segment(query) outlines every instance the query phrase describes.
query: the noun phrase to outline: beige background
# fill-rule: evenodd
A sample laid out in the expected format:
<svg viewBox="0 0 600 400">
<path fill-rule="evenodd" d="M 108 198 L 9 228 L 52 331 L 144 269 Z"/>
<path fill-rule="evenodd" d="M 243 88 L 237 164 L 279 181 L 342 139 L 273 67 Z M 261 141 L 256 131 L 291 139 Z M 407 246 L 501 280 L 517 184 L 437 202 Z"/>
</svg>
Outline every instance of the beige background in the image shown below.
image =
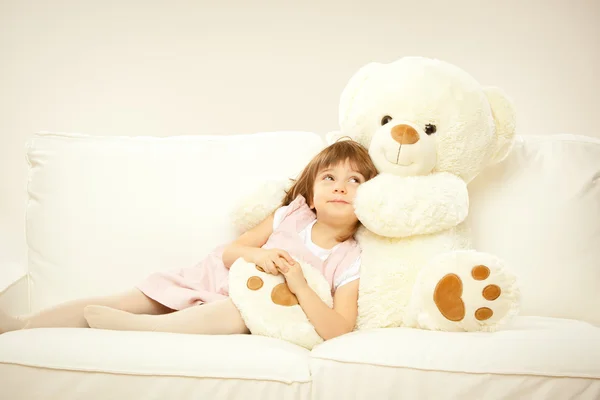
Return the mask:
<svg viewBox="0 0 600 400">
<path fill-rule="evenodd" d="M 242 1 L 54 1 L 0 0 L 0 267 L 5 271 L 25 268 L 24 222 L 26 171 L 23 146 L 32 133 L 40 130 L 112 135 L 137 135 L 222 134 L 277 130 L 307 130 L 322 133 L 336 129 L 338 96 L 351 74 L 368 61 L 388 62 L 405 55 L 419 55 L 443 59 L 466 69 L 483 84 L 501 86 L 513 99 L 518 110 L 520 134 L 576 133 L 600 137 L 598 125 L 600 82 L 600 0 L 502 1 L 356 1 Z"/>
</svg>

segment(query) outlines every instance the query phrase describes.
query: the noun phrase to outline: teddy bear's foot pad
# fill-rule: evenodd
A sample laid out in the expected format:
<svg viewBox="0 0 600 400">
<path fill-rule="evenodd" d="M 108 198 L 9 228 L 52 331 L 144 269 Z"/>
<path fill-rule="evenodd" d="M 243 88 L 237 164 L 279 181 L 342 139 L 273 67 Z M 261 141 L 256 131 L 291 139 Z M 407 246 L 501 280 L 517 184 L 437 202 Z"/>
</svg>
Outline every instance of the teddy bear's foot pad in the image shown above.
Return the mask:
<svg viewBox="0 0 600 400">
<path fill-rule="evenodd" d="M 493 331 L 517 313 L 520 295 L 515 276 L 506 269 L 502 260 L 490 254 L 471 250 L 459 250 L 441 254 L 431 261 L 429 265 L 423 269 L 418 281 L 413 311 L 416 319 L 415 325 L 425 329 L 453 331 Z"/>
<path fill-rule="evenodd" d="M 290 290 L 287 284 L 285 282 L 277 285 L 272 289 L 271 294 L 271 298 L 274 304 L 282 306 L 289 306 L 298 305 L 299 303 L 296 297 Z M 260 277 L 256 276 L 251 276 L 247 281 L 247 288 L 254 291 L 259 290 L 263 287 L 264 283 Z M 264 273 L 264 270 L 260 267 L 256 265 L 256 269 Z"/>
<path fill-rule="evenodd" d="M 323 342 L 301 307 L 296 296 L 291 292 L 282 274 L 273 275 L 265 272 L 263 268 L 239 258 L 231 266 L 229 272 L 229 297 L 240 312 L 247 327 L 253 334 L 285 340 L 310 350 L 316 345 Z M 333 301 L 330 285 L 323 275 L 321 271 L 300 260 L 296 260 L 300 265 L 307 282 L 311 288 L 328 307 L 333 307 Z"/>
<path fill-rule="evenodd" d="M 463 285 L 462 281 L 458 275 L 452 273 L 444 276 L 438 283 L 434 291 L 434 301 L 440 312 L 444 317 L 451 321 L 460 321 L 464 318 L 466 313 L 464 303 L 462 299 L 463 289 Z M 499 297 L 502 291 L 498 285 L 491 284 L 484 287 L 482 291 L 482 297 L 489 301 L 494 301 Z M 484 265 L 478 265 L 472 269 L 471 274 L 472 278 L 479 281 L 486 280 L 490 274 L 490 269 Z M 482 321 L 489 319 L 493 316 L 493 310 L 487 307 L 480 307 L 474 311 L 474 316 L 477 320 Z"/>
</svg>

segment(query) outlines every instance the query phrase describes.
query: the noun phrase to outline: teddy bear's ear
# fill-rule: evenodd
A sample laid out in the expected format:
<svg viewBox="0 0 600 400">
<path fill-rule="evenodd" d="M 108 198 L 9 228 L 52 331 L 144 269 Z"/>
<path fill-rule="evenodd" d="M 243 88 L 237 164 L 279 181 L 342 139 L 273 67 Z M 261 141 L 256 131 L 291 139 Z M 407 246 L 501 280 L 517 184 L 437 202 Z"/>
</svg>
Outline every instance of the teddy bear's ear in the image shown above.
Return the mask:
<svg viewBox="0 0 600 400">
<path fill-rule="evenodd" d="M 371 74 L 383 64 L 373 62 L 363 66 L 352 76 L 343 90 L 340 98 L 339 111 L 339 125 L 344 129 L 347 125 L 346 120 L 351 113 L 354 103 L 356 97 Z"/>
<path fill-rule="evenodd" d="M 489 102 L 494 120 L 496 132 L 496 141 L 491 160 L 493 164 L 501 161 L 509 154 L 512 149 L 515 137 L 516 118 L 514 106 L 512 102 L 501 89 L 494 87 L 487 87 L 483 89 Z"/>
</svg>

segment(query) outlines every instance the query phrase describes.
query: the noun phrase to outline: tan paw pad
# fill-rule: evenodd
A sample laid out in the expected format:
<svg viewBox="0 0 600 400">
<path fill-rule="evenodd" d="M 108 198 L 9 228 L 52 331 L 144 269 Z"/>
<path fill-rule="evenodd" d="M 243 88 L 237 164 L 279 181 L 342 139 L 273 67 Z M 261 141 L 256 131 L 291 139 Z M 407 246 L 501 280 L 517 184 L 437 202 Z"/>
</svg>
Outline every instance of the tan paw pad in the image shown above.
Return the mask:
<svg viewBox="0 0 600 400">
<path fill-rule="evenodd" d="M 465 306 L 461 297 L 463 292 L 463 285 L 461 279 L 455 274 L 446 274 L 438 283 L 434 291 L 434 301 L 441 314 L 450 321 L 459 321 L 463 319 L 465 315 Z"/>
<path fill-rule="evenodd" d="M 490 308 L 484 307 L 480 308 L 475 311 L 475 318 L 480 321 L 483 321 L 488 319 L 492 317 L 493 316 L 493 312 Z"/>
<path fill-rule="evenodd" d="M 298 305 L 299 303 L 296 296 L 290 291 L 288 285 L 285 283 L 280 283 L 274 287 L 271 294 L 271 298 L 273 302 L 278 305 L 285 306 L 289 306 Z"/>
<path fill-rule="evenodd" d="M 488 278 L 490 274 L 490 270 L 487 266 L 483 265 L 479 265 L 475 267 L 474 267 L 471 272 L 472 276 L 474 279 L 479 281 L 484 280 Z"/>
<path fill-rule="evenodd" d="M 482 296 L 487 300 L 491 301 L 495 300 L 499 297 L 501 293 L 501 288 L 498 286 L 493 284 L 485 287 L 482 292 Z"/>
<path fill-rule="evenodd" d="M 263 287 L 264 283 L 262 279 L 260 277 L 256 276 L 251 276 L 247 281 L 247 285 L 248 289 L 255 291 L 260 289 Z"/>
</svg>

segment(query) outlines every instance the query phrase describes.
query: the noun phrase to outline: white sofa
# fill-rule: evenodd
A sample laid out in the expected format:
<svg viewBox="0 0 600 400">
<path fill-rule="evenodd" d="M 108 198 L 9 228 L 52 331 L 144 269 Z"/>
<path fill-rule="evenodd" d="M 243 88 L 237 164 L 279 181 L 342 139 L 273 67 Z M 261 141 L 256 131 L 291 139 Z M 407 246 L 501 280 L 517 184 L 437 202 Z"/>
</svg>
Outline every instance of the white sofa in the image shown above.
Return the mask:
<svg viewBox="0 0 600 400">
<path fill-rule="evenodd" d="M 55 328 L 18 331 L 0 335 L 0 398 L 9 400 L 74 399 L 418 399 L 600 399 L 600 140 L 565 135 L 544 137 L 522 136 L 508 160 L 490 169 L 470 184 L 471 212 L 467 222 L 472 228 L 475 247 L 502 256 L 519 277 L 522 291 L 522 314 L 498 333 L 446 333 L 397 328 L 353 332 L 308 350 L 278 340 L 252 335 L 210 336 Z M 273 132 L 248 135 L 153 138 L 94 137 L 60 134 L 37 134 L 26 148 L 30 166 L 26 223 L 29 258 L 26 275 L 17 280 L 0 268 L 0 305 L 9 312 L 35 311 L 72 298 L 110 293 L 128 288 L 151 271 L 195 264 L 211 247 L 236 236 L 229 214 L 238 198 L 264 179 L 293 176 L 324 144 L 320 136 L 305 132 Z"/>
</svg>

